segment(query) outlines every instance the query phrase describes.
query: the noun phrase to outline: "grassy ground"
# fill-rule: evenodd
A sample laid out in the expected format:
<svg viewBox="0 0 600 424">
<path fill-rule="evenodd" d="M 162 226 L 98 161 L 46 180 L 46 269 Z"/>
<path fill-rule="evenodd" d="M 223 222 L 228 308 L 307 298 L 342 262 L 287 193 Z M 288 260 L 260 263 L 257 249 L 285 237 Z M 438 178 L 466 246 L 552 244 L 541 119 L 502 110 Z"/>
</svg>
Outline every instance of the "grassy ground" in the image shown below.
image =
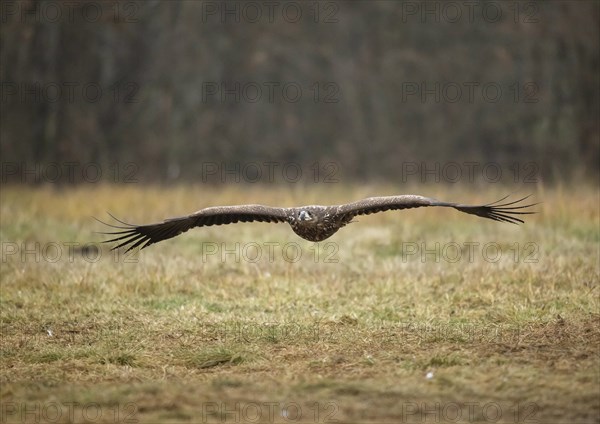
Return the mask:
<svg viewBox="0 0 600 424">
<path fill-rule="evenodd" d="M 365 217 L 318 245 L 298 239 L 287 225 L 253 224 L 198 229 L 130 256 L 116 255 L 87 244 L 103 239 L 92 232 L 104 230 L 91 216 L 106 218 L 106 210 L 128 221 L 147 223 L 217 204 L 258 203 L 285 205 L 344 202 L 376 194 L 395 194 L 393 187 L 263 189 L 258 186 L 212 189 L 204 187 L 153 188 L 100 186 L 66 190 L 2 188 L 0 325 L 2 333 L 0 383 L 2 422 L 70 421 L 115 422 L 476 422 L 587 423 L 600 422 L 599 201 L 597 188 L 535 188 L 535 199 L 544 202 L 523 227 L 497 223 L 443 209 L 394 212 Z M 400 190 L 471 203 L 494 200 L 506 191 L 499 187 L 469 191 L 439 186 Z"/>
</svg>

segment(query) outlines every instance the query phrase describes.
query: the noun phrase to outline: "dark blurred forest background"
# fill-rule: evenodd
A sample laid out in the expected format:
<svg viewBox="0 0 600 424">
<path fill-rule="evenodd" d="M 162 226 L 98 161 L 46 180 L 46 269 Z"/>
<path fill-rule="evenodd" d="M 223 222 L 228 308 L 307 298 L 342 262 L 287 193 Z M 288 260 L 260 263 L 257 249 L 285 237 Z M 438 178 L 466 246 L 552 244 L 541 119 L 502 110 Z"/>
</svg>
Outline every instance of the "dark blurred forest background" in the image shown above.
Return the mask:
<svg viewBox="0 0 600 424">
<path fill-rule="evenodd" d="M 3 182 L 32 182 L 21 173 L 51 163 L 139 164 L 138 178 L 145 182 L 199 181 L 204 163 L 293 162 L 301 164 L 336 162 L 346 181 L 398 180 L 402 163 L 492 162 L 504 165 L 535 162 L 544 181 L 598 178 L 600 158 L 599 1 L 498 2 L 413 2 L 391 1 L 311 2 L 253 2 L 175 1 L 117 2 L 75 1 L 3 1 L 1 7 L 1 105 L 0 152 L 3 164 Z"/>
</svg>

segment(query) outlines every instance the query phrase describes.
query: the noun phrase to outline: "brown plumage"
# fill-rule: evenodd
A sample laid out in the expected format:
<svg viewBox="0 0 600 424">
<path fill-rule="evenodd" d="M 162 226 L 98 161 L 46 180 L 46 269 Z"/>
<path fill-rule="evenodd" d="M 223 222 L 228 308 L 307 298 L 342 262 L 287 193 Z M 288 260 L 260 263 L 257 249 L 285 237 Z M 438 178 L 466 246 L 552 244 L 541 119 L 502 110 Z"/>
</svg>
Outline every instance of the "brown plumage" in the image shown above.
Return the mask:
<svg viewBox="0 0 600 424">
<path fill-rule="evenodd" d="M 202 209 L 190 215 L 166 220 L 160 223 L 139 226 L 125 223 L 115 218 L 119 222 L 125 226 L 108 225 L 121 231 L 104 233 L 118 236 L 105 242 L 119 242 L 113 249 L 127 246 L 127 251 L 137 247 L 144 248 L 154 243 L 174 237 L 195 227 L 230 224 L 241 222 L 267 222 L 272 223 L 287 222 L 296 234 L 307 240 L 317 242 L 327 239 L 357 216 L 392 210 L 434 206 L 453 208 L 462 212 L 498 221 L 516 224 L 524 222 L 517 216 L 536 213 L 522 210 L 536 204 L 520 204 L 530 196 L 511 202 L 499 204 L 509 196 L 489 204 L 473 206 L 439 201 L 435 199 L 416 195 L 402 195 L 398 196 L 373 197 L 347 204 L 332 206 L 312 205 L 288 208 L 271 207 L 260 205 L 248 205 L 213 207 Z"/>
</svg>

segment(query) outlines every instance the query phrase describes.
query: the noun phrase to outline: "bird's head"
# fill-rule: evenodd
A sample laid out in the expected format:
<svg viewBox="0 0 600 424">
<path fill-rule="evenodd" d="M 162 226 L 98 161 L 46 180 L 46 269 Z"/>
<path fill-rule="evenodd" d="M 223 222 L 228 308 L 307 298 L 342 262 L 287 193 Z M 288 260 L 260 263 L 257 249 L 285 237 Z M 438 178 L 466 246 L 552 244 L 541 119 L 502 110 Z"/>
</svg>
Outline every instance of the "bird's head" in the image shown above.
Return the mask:
<svg viewBox="0 0 600 424">
<path fill-rule="evenodd" d="M 311 221 L 313 220 L 313 216 L 307 211 L 306 210 L 302 210 L 299 212 L 298 219 L 301 221 Z"/>
</svg>

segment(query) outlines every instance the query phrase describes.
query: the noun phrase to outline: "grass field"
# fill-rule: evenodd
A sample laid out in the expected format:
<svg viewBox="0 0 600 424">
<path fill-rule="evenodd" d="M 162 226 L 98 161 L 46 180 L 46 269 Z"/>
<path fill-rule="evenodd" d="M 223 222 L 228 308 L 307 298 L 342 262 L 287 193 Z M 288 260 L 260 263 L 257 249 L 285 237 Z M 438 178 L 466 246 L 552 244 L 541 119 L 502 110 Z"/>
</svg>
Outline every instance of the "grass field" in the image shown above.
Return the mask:
<svg viewBox="0 0 600 424">
<path fill-rule="evenodd" d="M 289 206 L 312 203 L 331 204 L 376 195 L 416 192 L 444 200 L 474 203 L 495 200 L 515 188 L 493 186 L 470 191 L 447 186 L 402 187 L 287 187 L 236 186 L 225 190 L 201 186 L 161 187 L 100 186 L 61 190 L 2 187 L 1 211 L 1 422 L 370 422 L 463 422 L 600 423 L 599 199 L 597 186 L 582 186 L 533 189 L 539 215 L 530 216 L 524 226 L 497 223 L 445 209 L 424 209 L 365 216 L 318 245 L 299 239 L 286 224 L 248 224 L 197 229 L 133 255 L 112 254 L 105 245 L 97 252 L 94 248 L 104 227 L 90 217 L 108 218 L 106 210 L 129 222 L 148 223 L 218 204 L 259 203 Z"/>
</svg>

